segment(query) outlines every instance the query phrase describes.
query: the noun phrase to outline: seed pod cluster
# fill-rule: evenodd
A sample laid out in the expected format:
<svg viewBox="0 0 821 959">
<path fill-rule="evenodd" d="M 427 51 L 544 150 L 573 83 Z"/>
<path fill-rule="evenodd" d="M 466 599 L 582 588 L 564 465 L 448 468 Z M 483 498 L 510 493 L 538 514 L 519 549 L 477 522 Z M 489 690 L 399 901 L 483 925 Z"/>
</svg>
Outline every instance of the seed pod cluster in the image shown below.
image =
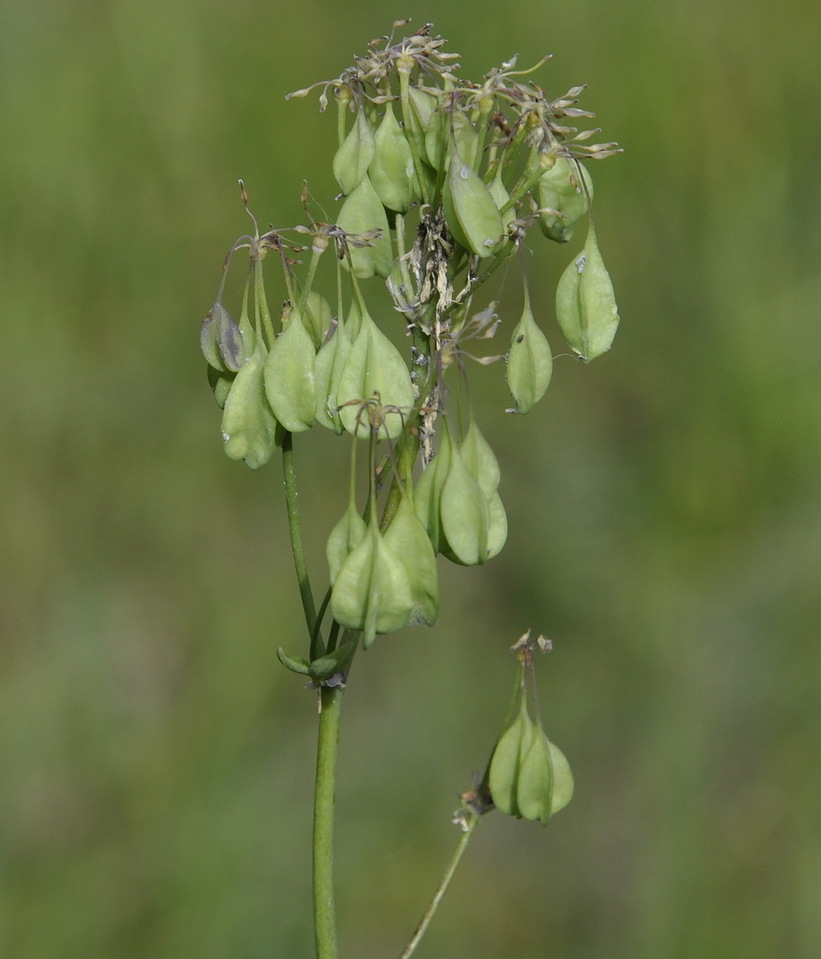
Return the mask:
<svg viewBox="0 0 821 959">
<path fill-rule="evenodd" d="M 533 720 L 528 711 L 525 697 L 522 696 L 516 717 L 497 742 L 491 761 L 488 774 L 488 784 L 494 804 L 501 812 L 518 818 L 547 824 L 552 816 L 568 805 L 573 793 L 573 777 L 568 763 L 561 750 L 547 738 L 538 722 Z"/>
<path fill-rule="evenodd" d="M 456 563 L 467 566 L 483 564 L 501 551 L 507 536 L 507 518 L 498 491 L 500 471 L 495 455 L 473 420 L 460 444 L 454 443 L 449 425 L 442 429 L 439 452 L 422 475 L 416 486 L 415 499 L 417 514 L 427 530 L 434 549 Z"/>
<path fill-rule="evenodd" d="M 336 622 L 348 628 L 362 631 L 364 647 L 369 648 L 377 634 L 394 632 L 407 625 L 433 625 L 438 615 L 438 581 L 435 555 L 429 538 L 413 507 L 411 489 L 402 490 L 398 506 L 383 533 L 372 505 L 367 523 L 356 510 L 353 474 L 348 509 L 331 531 L 326 548 L 332 586 L 331 609 Z"/>
<path fill-rule="evenodd" d="M 484 564 L 504 547 L 508 521 L 499 494 L 500 470 L 495 455 L 474 420 L 467 381 L 471 360 L 493 361 L 468 351 L 467 341 L 492 337 L 499 322 L 493 305 L 477 312 L 473 300 L 482 283 L 538 229 L 555 242 L 567 242 L 590 209 L 594 186 L 583 161 L 617 152 L 614 144 L 588 146 L 588 134 L 568 125 L 568 118 L 590 115 L 576 107 L 581 86 L 552 101 L 517 70 L 515 58 L 476 82 L 461 82 L 441 41 L 424 28 L 402 41 L 375 45 L 341 76 L 323 85 L 323 109 L 332 90 L 339 108 L 338 143 L 331 165 L 341 196 L 334 222 L 317 222 L 306 186 L 302 198 L 310 225 L 268 231 L 240 237 L 228 253 L 225 270 L 239 249 L 249 250 L 250 272 L 238 322 L 222 304 L 223 289 L 200 327 L 200 345 L 219 407 L 226 455 L 257 469 L 290 434 L 306 434 L 315 423 L 368 448 L 369 499 L 364 511 L 357 508 L 354 470 L 347 508 L 329 535 L 326 550 L 332 591 L 326 604 L 338 627 L 361 632 L 368 647 L 376 636 L 414 623 L 433 623 L 438 613 L 437 555 L 464 566 Z M 609 349 L 618 321 L 612 285 L 601 260 L 591 220 L 585 247 L 557 284 L 556 310 L 559 327 L 573 350 L 586 361 Z M 546 754 L 554 772 L 559 762 L 521 717 L 516 749 L 500 747 L 494 780 L 502 805 L 527 818 L 543 818 L 546 808 L 527 796 L 544 793 Z M 528 413 L 547 391 L 554 363 L 548 340 L 534 317 L 525 280 L 525 306 L 511 333 L 505 366 L 515 412 Z M 278 319 L 268 312 L 263 274 L 272 261 L 282 266 L 284 307 Z M 311 663 L 290 657 L 291 667 L 321 681 L 345 659 L 333 649 Z M 330 245 L 337 252 L 334 306 L 318 291 L 335 287 L 314 282 L 322 254 Z M 384 279 L 395 310 L 372 307 L 366 283 Z M 516 783 L 504 790 L 500 780 L 503 755 L 517 756 Z M 403 320 L 409 349 L 400 348 Z"/>
</svg>

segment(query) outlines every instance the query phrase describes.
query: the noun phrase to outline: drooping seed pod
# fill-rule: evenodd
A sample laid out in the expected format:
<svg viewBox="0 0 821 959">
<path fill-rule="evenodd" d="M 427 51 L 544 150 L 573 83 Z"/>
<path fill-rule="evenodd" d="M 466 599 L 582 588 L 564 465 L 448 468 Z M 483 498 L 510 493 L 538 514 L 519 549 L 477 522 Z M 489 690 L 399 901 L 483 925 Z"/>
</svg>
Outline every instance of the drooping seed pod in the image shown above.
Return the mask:
<svg viewBox="0 0 821 959">
<path fill-rule="evenodd" d="M 414 600 L 405 568 L 384 540 L 376 525 L 372 523 L 367 533 L 342 563 L 332 589 L 331 608 L 334 617 L 341 626 L 363 631 L 363 644 L 366 649 L 372 644 L 377 633 L 391 633 L 403 627 L 409 620 L 414 609 Z"/>
<path fill-rule="evenodd" d="M 428 127 L 435 115 L 439 104 L 438 98 L 430 92 L 411 86 L 408 91 L 409 107 L 409 127 L 406 131 L 413 139 L 419 158 L 432 166 L 426 147 L 426 132 Z"/>
<path fill-rule="evenodd" d="M 362 181 L 367 173 L 375 152 L 374 134 L 364 108 L 359 106 L 354 124 L 335 154 L 332 164 L 333 172 L 343 194 L 350 195 Z"/>
<path fill-rule="evenodd" d="M 518 785 L 522 761 L 534 739 L 537 730 L 527 711 L 523 697 L 513 721 L 500 737 L 494 750 L 489 767 L 488 784 L 494 804 L 503 813 L 520 818 L 518 799 Z"/>
<path fill-rule="evenodd" d="M 379 439 L 398 437 L 402 431 L 405 417 L 412 407 L 414 398 L 413 388 L 408 369 L 402 356 L 390 340 L 381 331 L 363 307 L 359 332 L 352 344 L 340 376 L 337 394 L 341 422 L 347 431 L 361 438 L 367 438 L 374 430 Z M 372 415 L 381 418 L 374 428 Z"/>
<path fill-rule="evenodd" d="M 441 552 L 453 561 L 466 566 L 483 564 L 488 559 L 488 534 L 490 522 L 488 500 L 478 481 L 466 464 L 458 447 L 453 446 L 451 450 L 450 465 L 442 487 L 440 502 L 442 543 Z"/>
<path fill-rule="evenodd" d="M 303 308 L 294 307 L 290 314 L 299 318 L 306 330 L 310 335 L 316 349 L 318 349 L 329 327 L 332 317 L 332 311 L 327 299 L 316 290 L 312 290 L 308 295 Z"/>
<path fill-rule="evenodd" d="M 387 102 L 384 116 L 375 134 L 375 153 L 368 171 L 369 178 L 378 197 L 386 208 L 402 213 L 406 212 L 412 203 L 419 195 L 412 153 L 404 132 L 395 117 L 392 104 Z"/>
<path fill-rule="evenodd" d="M 232 385 L 235 378 L 236 374 L 232 373 L 222 373 L 210 365 L 207 368 L 207 376 L 209 384 L 214 393 L 214 396 L 218 406 L 223 409 Z"/>
<path fill-rule="evenodd" d="M 266 353 L 263 345 L 259 343 L 256 349 L 236 374 L 225 401 L 221 427 L 225 452 L 231 459 L 242 460 L 253 470 L 265 464 L 271 456 L 275 447 L 276 420 L 268 402 L 264 387 L 264 372 Z"/>
<path fill-rule="evenodd" d="M 610 349 L 619 323 L 619 317 L 612 282 L 601 256 L 597 243 L 595 232 L 591 224 L 583 250 L 566 268 L 558 283 L 556 297 L 556 317 L 562 333 L 571 349 L 585 362 L 595 359 Z"/>
<path fill-rule="evenodd" d="M 403 491 L 399 504 L 384 534 L 385 542 L 404 567 L 414 604 L 406 625 L 424 624 L 433 626 L 438 614 L 438 580 L 436 558 L 427 533 L 415 512 L 411 492 Z"/>
<path fill-rule="evenodd" d="M 495 201 L 486 184 L 462 158 L 455 144 L 452 140 L 450 164 L 443 192 L 443 204 L 448 225 L 455 239 L 469 251 L 483 258 L 495 255 L 500 249 L 501 241 L 506 230 Z"/>
<path fill-rule="evenodd" d="M 575 226 L 588 210 L 589 200 L 593 195 L 593 184 L 589 172 L 582 164 L 570 157 L 560 155 L 555 158 L 555 164 L 540 177 L 537 190 L 539 205 L 545 211 L 540 214 L 539 220 L 542 231 L 548 238 L 561 243 L 567 242 L 572 236 Z"/>
<path fill-rule="evenodd" d="M 516 796 L 518 814 L 521 818 L 531 821 L 539 821 L 546 825 L 552 814 L 553 786 L 553 770 L 551 753 L 548 741 L 539 728 L 535 726 L 530 744 L 522 755 L 519 769 Z"/>
<path fill-rule="evenodd" d="M 348 249 L 350 256 L 350 264 L 357 279 L 367 279 L 374 275 L 385 277 L 389 275 L 392 267 L 393 259 L 389 237 L 389 226 L 384 207 L 373 187 L 367 174 L 358 185 L 344 201 L 337 219 L 337 225 L 354 239 L 348 241 Z M 354 238 L 377 230 L 381 231 L 381 236 L 363 245 Z M 343 261 L 343 265 L 348 265 L 347 256 Z"/>
<path fill-rule="evenodd" d="M 422 473 L 414 488 L 414 507 L 418 517 L 427 531 L 434 553 L 440 553 L 442 540 L 441 531 L 441 493 L 450 465 L 451 442 L 449 429 L 445 428 L 441 432 L 441 439 L 438 451 Z"/>
<path fill-rule="evenodd" d="M 515 718 L 499 739 L 493 753 L 488 772 L 488 786 L 495 806 L 503 813 L 531 821 L 538 821 L 546 825 L 552 817 L 569 803 L 574 791 L 573 776 L 564 754 L 545 735 L 539 722 L 533 720 L 528 712 L 525 694 L 522 688 Z"/>
<path fill-rule="evenodd" d="M 508 523 L 506 513 L 498 491 L 494 491 L 487 499 L 489 520 L 487 538 L 487 560 L 494 558 L 501 550 L 506 542 L 508 531 Z"/>
<path fill-rule="evenodd" d="M 527 414 L 545 393 L 551 379 L 553 363 L 552 352 L 546 337 L 535 321 L 530 304 L 529 296 L 526 291 L 523 313 L 512 333 L 510 349 L 506 359 L 506 376 L 508 387 L 516 403 L 515 412 Z"/>
<path fill-rule="evenodd" d="M 347 325 L 340 320 L 321 346 L 316 356 L 315 371 L 315 382 L 317 398 L 316 419 L 319 424 L 340 434 L 344 431 L 339 411 L 338 393 L 340 379 L 350 351 L 351 343 Z"/>
<path fill-rule="evenodd" d="M 552 741 L 547 740 L 549 748 L 553 774 L 553 786 L 551 808 L 551 816 L 565 808 L 571 800 L 574 792 L 574 778 L 569 763 L 562 751 Z"/>
<path fill-rule="evenodd" d="M 432 117 L 426 130 L 425 145 L 429 164 L 437 171 L 442 171 L 446 163 L 453 163 L 454 149 L 466 165 L 474 170 L 479 140 L 478 134 L 466 114 L 458 110 L 452 113 L 445 109 L 439 109 Z"/>
<path fill-rule="evenodd" d="M 336 523 L 329 536 L 326 546 L 326 557 L 328 562 L 331 584 L 333 585 L 344 562 L 367 534 L 367 525 L 356 508 L 355 502 L 352 497 L 347 508 L 341 519 Z"/>
<path fill-rule="evenodd" d="M 210 366 L 221 372 L 238 372 L 249 353 L 246 348 L 240 328 L 219 300 L 216 300 L 200 328 L 200 344 L 203 355 Z"/>
<path fill-rule="evenodd" d="M 461 455 L 466 466 L 476 479 L 485 496 L 489 499 L 498 489 L 501 473 L 498 460 L 489 443 L 479 429 L 475 419 L 471 420 L 459 447 Z"/>
<path fill-rule="evenodd" d="M 317 398 L 315 380 L 315 365 L 316 355 L 312 339 L 304 327 L 298 314 L 292 312 L 287 326 L 275 340 L 265 361 L 264 374 L 265 391 L 275 416 L 285 429 L 295 433 L 310 429 L 314 422 L 316 414 Z"/>
</svg>

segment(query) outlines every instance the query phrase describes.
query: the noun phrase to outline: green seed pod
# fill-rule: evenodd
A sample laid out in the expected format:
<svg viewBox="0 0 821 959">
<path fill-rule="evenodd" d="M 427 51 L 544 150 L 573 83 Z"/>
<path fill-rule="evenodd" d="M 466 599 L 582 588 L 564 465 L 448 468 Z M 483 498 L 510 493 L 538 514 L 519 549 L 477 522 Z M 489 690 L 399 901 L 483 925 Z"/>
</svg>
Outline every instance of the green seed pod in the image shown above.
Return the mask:
<svg viewBox="0 0 821 959">
<path fill-rule="evenodd" d="M 368 313 L 363 311 L 358 335 L 352 344 L 339 381 L 337 396 L 341 421 L 347 431 L 361 438 L 366 438 L 371 435 L 369 412 L 378 413 L 377 407 L 381 407 L 383 415 L 377 431 L 378 438 L 398 438 L 404 426 L 404 415 L 412 408 L 414 400 L 413 388 L 408 369 L 399 351 L 378 328 Z"/>
<path fill-rule="evenodd" d="M 450 465 L 451 442 L 449 431 L 446 427 L 441 433 L 441 440 L 438 452 L 424 470 L 415 486 L 414 495 L 414 505 L 416 513 L 427 532 L 434 552 L 439 553 L 442 541 L 441 530 L 441 493 Z"/>
<path fill-rule="evenodd" d="M 557 211 L 561 216 L 548 212 L 540 214 L 540 226 L 545 236 L 557 242 L 566 243 L 572 236 L 574 227 L 588 210 L 588 198 L 582 185 L 582 177 L 587 187 L 587 192 L 592 200 L 593 194 L 593 182 L 585 166 L 568 157 L 560 155 L 555 158 L 555 164 L 541 176 L 538 185 L 538 199 L 540 207 Z"/>
<path fill-rule="evenodd" d="M 569 346 L 583 361 L 587 362 L 596 358 L 610 349 L 619 323 L 619 317 L 611 279 L 602 259 L 597 243 L 595 232 L 591 225 L 582 253 L 567 266 L 558 283 L 556 297 L 556 313 L 558 324 Z"/>
<path fill-rule="evenodd" d="M 356 507 L 356 459 L 357 445 L 354 440 L 351 449 L 350 476 L 348 505 L 344 515 L 333 528 L 326 544 L 326 555 L 328 563 L 331 583 L 333 585 L 344 562 L 367 534 L 367 525 Z"/>
<path fill-rule="evenodd" d="M 329 536 L 326 546 L 326 554 L 330 575 L 330 581 L 333 586 L 344 562 L 351 553 L 367 534 L 367 525 L 357 510 L 352 497 L 348 507 L 340 520 L 336 523 Z"/>
<path fill-rule="evenodd" d="M 351 264 L 355 276 L 360 279 L 366 279 L 376 274 L 386 278 L 391 272 L 393 260 L 389 235 L 389 226 L 384 207 L 373 187 L 369 177 L 365 176 L 359 184 L 345 200 L 338 215 L 337 225 L 348 234 L 354 236 L 368 233 L 375 230 L 381 230 L 381 237 L 372 241 L 370 245 L 358 246 L 355 239 L 348 243 Z M 347 256 L 342 264 L 348 266 Z"/>
<path fill-rule="evenodd" d="M 316 349 L 318 349 L 330 325 L 332 317 L 332 312 L 329 302 L 317 291 L 312 290 L 308 295 L 304 308 L 300 309 L 296 308 L 292 309 L 291 315 L 299 318 L 306 330 L 310 335 Z"/>
<path fill-rule="evenodd" d="M 364 109 L 360 107 L 357 112 L 356 120 L 345 139 L 335 154 L 332 165 L 333 172 L 343 194 L 350 195 L 363 180 L 373 159 L 375 150 L 374 134 Z"/>
<path fill-rule="evenodd" d="M 521 318 L 512 333 L 510 349 L 506 361 L 506 376 L 508 387 L 516 403 L 515 413 L 527 413 L 545 393 L 551 379 L 553 363 L 552 354 L 548 341 L 534 319 L 527 295 Z"/>
<path fill-rule="evenodd" d="M 331 609 L 334 617 L 341 626 L 363 631 L 363 643 L 366 650 L 372 643 L 377 633 L 387 633 L 397 631 L 408 622 L 414 610 L 414 600 L 404 566 L 386 544 L 377 527 L 373 524 L 368 532 L 343 562 L 333 586 L 331 601 Z"/>
<path fill-rule="evenodd" d="M 351 346 L 347 325 L 340 323 L 322 345 L 316 355 L 315 372 L 315 383 L 317 399 L 316 420 L 323 426 L 341 435 L 344 430 L 339 412 L 338 391 L 341 374 L 347 361 Z"/>
<path fill-rule="evenodd" d="M 488 534 L 490 519 L 487 499 L 477 479 L 468 468 L 458 448 L 453 447 L 451 451 L 450 466 L 442 488 L 440 501 L 442 542 L 441 551 L 448 558 L 462 565 L 476 565 L 484 563 L 488 557 Z"/>
<path fill-rule="evenodd" d="M 375 134 L 375 152 L 368 174 L 376 194 L 386 208 L 402 213 L 407 211 L 414 199 L 418 198 L 419 192 L 415 174 L 413 155 L 405 135 L 395 117 L 392 104 L 387 103 L 384 116 Z"/>
<path fill-rule="evenodd" d="M 497 490 L 500 480 L 500 469 L 498 461 L 492 449 L 476 424 L 472 419 L 459 447 L 460 452 L 468 469 L 477 480 L 485 496 L 489 499 Z"/>
<path fill-rule="evenodd" d="M 509 203 L 510 196 L 502 178 L 502 168 L 501 164 L 497 167 L 496 173 L 491 181 L 488 185 L 488 189 L 496 205 L 500 212 L 505 228 L 509 229 L 511 224 L 516 218 L 516 212 L 514 204 L 502 215 L 501 211 Z"/>
<path fill-rule="evenodd" d="M 450 162 L 452 162 L 454 151 L 453 145 L 465 164 L 473 169 L 475 165 L 479 139 L 478 134 L 468 118 L 464 113 L 457 111 L 452 115 L 452 137 L 451 133 L 451 116 L 448 110 L 442 109 L 436 111 L 427 128 L 425 140 L 426 152 L 429 164 L 437 171 L 441 171 L 448 160 L 446 153 L 449 143 L 451 152 Z"/>
<path fill-rule="evenodd" d="M 508 530 L 508 524 L 505 510 L 498 492 L 494 492 L 487 500 L 489 519 L 487 538 L 487 560 L 492 559 L 500 552 L 506 541 Z"/>
<path fill-rule="evenodd" d="M 433 626 L 438 614 L 438 581 L 436 559 L 428 534 L 416 515 L 410 493 L 403 493 L 399 505 L 384 534 L 385 543 L 404 567 L 413 600 L 413 606 L 407 625 L 425 624 Z"/>
<path fill-rule="evenodd" d="M 226 398 L 221 426 L 225 452 L 231 459 L 242 460 L 252 469 L 257 469 L 268 461 L 275 447 L 276 420 L 266 397 L 263 381 L 266 355 L 263 345 L 259 344 L 237 374 Z"/>
<path fill-rule="evenodd" d="M 200 328 L 200 345 L 204 356 L 209 365 L 220 372 L 237 372 L 241 367 L 250 353 L 246 348 L 240 328 L 219 300 L 216 300 Z"/>
<path fill-rule="evenodd" d="M 574 790 L 574 779 L 568 761 L 562 752 L 555 744 L 548 740 L 553 773 L 553 785 L 551 809 L 551 816 L 565 808 L 572 798 Z"/>
<path fill-rule="evenodd" d="M 514 720 L 498 741 L 491 759 L 488 776 L 488 784 L 494 804 L 502 813 L 521 818 L 518 802 L 518 785 L 522 761 L 537 734 L 537 730 L 527 711 L 523 697 L 520 707 Z"/>
<path fill-rule="evenodd" d="M 452 142 L 450 167 L 443 192 L 443 204 L 448 225 L 454 237 L 462 246 L 480 257 L 488 257 L 498 254 L 500 247 L 500 241 L 506 229 L 494 199 L 486 184 L 461 157 L 457 148 Z"/>
<path fill-rule="evenodd" d="M 519 817 L 531 821 L 539 821 L 546 825 L 552 815 L 553 775 L 551 752 L 548 741 L 540 729 L 535 728 L 531 743 L 522 757 L 519 772 L 516 797 Z"/>
<path fill-rule="evenodd" d="M 221 373 L 216 369 L 209 365 L 207 369 L 208 382 L 212 389 L 217 403 L 220 408 L 224 408 L 230 390 L 235 378 L 235 374 L 231 373 Z"/>
<path fill-rule="evenodd" d="M 426 144 L 426 130 L 436 114 L 439 102 L 436 96 L 424 90 L 411 86 L 408 91 L 410 109 L 409 114 L 410 123 L 408 132 L 415 144 L 418 156 L 426 162 L 432 165 L 427 153 Z"/>
<path fill-rule="evenodd" d="M 285 429 L 294 432 L 304 431 L 312 427 L 316 414 L 317 398 L 315 382 L 315 352 L 313 342 L 298 315 L 292 312 L 289 323 L 272 345 L 265 364 L 264 373 L 265 391 L 275 416 Z"/>
</svg>

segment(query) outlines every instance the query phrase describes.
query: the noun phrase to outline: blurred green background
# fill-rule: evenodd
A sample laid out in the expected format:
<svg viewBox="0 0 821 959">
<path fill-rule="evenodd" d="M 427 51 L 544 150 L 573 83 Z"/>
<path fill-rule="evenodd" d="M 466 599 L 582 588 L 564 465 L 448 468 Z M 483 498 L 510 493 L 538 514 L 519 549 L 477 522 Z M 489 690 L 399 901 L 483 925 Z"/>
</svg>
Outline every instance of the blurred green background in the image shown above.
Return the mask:
<svg viewBox="0 0 821 959">
<path fill-rule="evenodd" d="M 338 883 L 343 958 L 379 959 L 400 953 L 457 838 L 448 817 L 493 743 L 513 678 L 508 646 L 529 625 L 555 640 L 539 675 L 547 729 L 571 759 L 578 783 L 575 801 L 546 829 L 493 816 L 483 823 L 419 957 L 586 959 L 812 959 L 821 953 L 821 643 L 821 243 L 820 6 L 792 0 L 778 4 L 578 0 L 574 3 L 349 2 L 37 0 L 3 4 L 0 20 L 0 255 L 3 418 L 0 697 L 0 954 L 18 959 L 290 959 L 311 956 L 309 845 L 315 697 L 275 662 L 276 645 L 300 653 L 299 609 L 289 559 L 277 466 L 255 473 L 225 459 L 196 337 L 230 242 L 248 227 L 235 184 L 242 175 L 262 223 L 301 223 L 300 182 L 330 203 L 335 120 L 312 100 L 284 102 L 284 92 L 333 76 L 399 15 L 434 21 L 473 77 L 519 51 L 523 66 L 554 53 L 538 80 L 554 95 L 588 82 L 584 103 L 627 152 L 595 167 L 598 230 L 624 318 L 614 351 L 589 367 L 559 360 L 547 399 L 526 419 L 504 418 L 506 395 L 499 368 L 479 369 L 481 425 L 500 455 L 511 533 L 505 552 L 482 570 L 442 567 L 444 606 L 438 626 L 382 639 L 357 664 L 345 706 L 339 791 Z M 298 445 L 311 556 L 319 566 L 326 529 L 342 508 L 348 444 L 315 432 Z M 545 243 L 532 253 L 533 293 L 553 333 L 552 290 L 570 252 Z"/>
</svg>

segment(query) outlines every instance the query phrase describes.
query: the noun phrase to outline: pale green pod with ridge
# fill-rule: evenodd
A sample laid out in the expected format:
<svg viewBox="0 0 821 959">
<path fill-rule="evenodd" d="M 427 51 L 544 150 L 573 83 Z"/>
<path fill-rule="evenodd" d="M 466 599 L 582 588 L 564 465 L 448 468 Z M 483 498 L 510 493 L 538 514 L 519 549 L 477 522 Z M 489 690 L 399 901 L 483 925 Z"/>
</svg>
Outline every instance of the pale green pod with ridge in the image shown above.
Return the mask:
<svg viewBox="0 0 821 959">
<path fill-rule="evenodd" d="M 331 584 L 333 585 L 344 562 L 367 534 L 367 525 L 357 510 L 352 498 L 347 508 L 341 519 L 336 523 L 329 536 L 326 546 L 326 557 L 328 562 Z"/>
<path fill-rule="evenodd" d="M 315 371 L 315 381 L 317 401 L 316 412 L 316 422 L 340 435 L 344 430 L 339 412 L 338 393 L 340 379 L 351 348 L 351 342 L 347 326 L 341 322 L 322 344 L 316 356 Z"/>
<path fill-rule="evenodd" d="M 383 535 L 386 544 L 404 567 L 413 600 L 413 605 L 407 625 L 425 624 L 433 625 L 438 615 L 438 581 L 436 557 L 426 530 L 417 517 L 410 492 L 403 492 L 398 507 Z"/>
<path fill-rule="evenodd" d="M 497 490 L 501 476 L 498 460 L 488 442 L 477 426 L 475 420 L 472 419 L 459 446 L 460 452 L 467 467 L 477 480 L 486 497 L 490 498 Z"/>
<path fill-rule="evenodd" d="M 315 350 L 310 334 L 306 331 L 298 314 L 292 313 L 288 324 L 272 345 L 265 363 L 264 372 L 265 391 L 272 410 L 276 418 L 287 431 L 298 432 L 309 430 L 315 421 L 317 400 L 315 381 Z"/>
<path fill-rule="evenodd" d="M 593 184 L 589 172 L 582 164 L 570 157 L 560 155 L 555 158 L 554 165 L 541 176 L 537 188 L 539 205 L 546 210 L 541 214 L 539 220 L 542 231 L 548 238 L 561 243 L 567 242 L 572 236 L 575 226 L 588 210 L 589 201 L 593 196 Z M 561 215 L 556 215 L 552 210 L 556 211 Z"/>
<path fill-rule="evenodd" d="M 452 143 L 450 165 L 443 192 L 443 203 L 448 226 L 455 239 L 464 247 L 480 257 L 490 257 L 499 252 L 502 239 L 506 229 L 493 196 L 485 183 L 462 158 L 457 148 Z"/>
<path fill-rule="evenodd" d="M 591 224 L 583 250 L 566 268 L 558 283 L 556 297 L 556 317 L 562 333 L 571 349 L 585 362 L 595 359 L 610 349 L 619 323 L 619 317 L 611 278 L 604 264 L 597 244 L 595 232 Z"/>
<path fill-rule="evenodd" d="M 372 526 L 343 562 L 332 589 L 331 608 L 334 617 L 341 626 L 363 631 L 363 644 L 366 649 L 372 644 L 377 633 L 390 633 L 402 628 L 409 620 L 415 606 L 405 568 L 389 547 L 376 526 Z"/>
<path fill-rule="evenodd" d="M 369 314 L 363 313 L 358 334 L 352 344 L 339 380 L 337 399 L 341 421 L 347 431 L 361 438 L 371 436 L 370 414 L 381 413 L 382 422 L 378 425 L 377 438 L 397 438 L 402 431 L 405 417 L 413 406 L 414 398 L 413 387 L 405 361 L 393 343 L 380 331 Z"/>
<path fill-rule="evenodd" d="M 553 771 L 550 747 L 548 741 L 540 729 L 536 728 L 531 743 L 521 759 L 517 787 L 517 804 L 520 817 L 530 821 L 539 821 L 546 825 L 552 814 L 553 780 Z"/>
<path fill-rule="evenodd" d="M 395 116 L 392 104 L 387 102 L 384 116 L 375 134 L 375 153 L 368 171 L 368 175 L 375 191 L 380 200 L 386 208 L 402 213 L 406 212 L 419 193 L 417 185 L 412 151 L 404 133 Z"/>
<path fill-rule="evenodd" d="M 436 96 L 424 90 L 412 86 L 408 88 L 409 110 L 409 130 L 406 130 L 413 139 L 419 158 L 430 164 L 430 160 L 427 153 L 426 144 L 426 131 L 437 110 L 439 102 Z"/>
<path fill-rule="evenodd" d="M 552 741 L 548 740 L 553 774 L 553 782 L 551 808 L 551 816 L 565 808 L 572 798 L 574 790 L 574 780 L 570 766 L 566 758 L 562 752 Z"/>
<path fill-rule="evenodd" d="M 494 491 L 487 500 L 488 511 L 487 552 L 487 560 L 492 559 L 500 552 L 506 542 L 508 531 L 508 524 L 505 510 L 498 491 Z"/>
<path fill-rule="evenodd" d="M 252 350 L 248 350 L 240 328 L 219 300 L 216 300 L 200 328 L 200 344 L 204 357 L 211 367 L 221 372 L 237 372 L 241 367 Z"/>
<path fill-rule="evenodd" d="M 393 262 L 393 258 L 389 236 L 389 226 L 384 207 L 367 174 L 358 185 L 344 201 L 337 219 L 337 225 L 348 234 L 355 236 L 377 230 L 381 231 L 381 236 L 365 246 L 358 246 L 353 242 L 349 242 L 350 264 L 357 278 L 366 279 L 376 275 L 386 277 L 390 274 Z M 342 265 L 349 266 L 346 256 Z"/>
<path fill-rule="evenodd" d="M 462 565 L 482 565 L 488 558 L 488 534 L 490 522 L 488 500 L 477 479 L 469 469 L 457 447 L 452 447 L 449 468 L 443 484 L 440 500 L 442 542 L 440 546 L 441 552 L 448 558 Z"/>
<path fill-rule="evenodd" d="M 303 308 L 293 307 L 291 316 L 298 316 L 306 330 L 310 335 L 316 349 L 318 349 L 328 329 L 332 319 L 332 311 L 327 299 L 314 289 L 308 295 Z"/>
<path fill-rule="evenodd" d="M 367 173 L 375 152 L 374 134 L 364 109 L 360 107 L 357 111 L 356 119 L 345 139 L 336 152 L 332 164 L 333 172 L 343 194 L 350 195 L 362 181 Z"/>
<path fill-rule="evenodd" d="M 214 393 L 215 399 L 219 407 L 223 409 L 235 378 L 236 374 L 232 373 L 221 373 L 210 364 L 207 368 L 207 373 L 208 381 Z"/>
<path fill-rule="evenodd" d="M 512 334 L 510 348 L 506 360 L 506 376 L 508 387 L 516 403 L 515 413 L 528 413 L 546 391 L 551 379 L 553 365 L 552 352 L 546 337 L 536 323 L 530 306 L 529 297 L 526 297 L 523 313 Z"/>
<path fill-rule="evenodd" d="M 522 760 L 534 738 L 535 728 L 522 700 L 520 707 L 514 720 L 498 740 L 491 759 L 488 774 L 488 786 L 495 806 L 502 812 L 510 816 L 520 817 L 518 802 L 518 784 Z"/>
<path fill-rule="evenodd" d="M 276 420 L 268 402 L 264 387 L 264 371 L 266 356 L 264 346 L 260 343 L 236 375 L 225 400 L 221 427 L 226 455 L 235 460 L 243 460 L 251 469 L 257 469 L 269 460 L 275 447 Z"/>
<path fill-rule="evenodd" d="M 428 161 L 435 170 L 441 171 L 446 163 L 453 163 L 454 147 L 466 164 L 473 169 L 475 165 L 479 139 L 477 132 L 466 115 L 458 110 L 451 116 L 447 109 L 439 109 L 432 116 L 426 131 L 425 144 Z M 450 155 L 447 154 L 447 148 L 450 143 Z M 452 137 L 450 126 L 452 121 Z"/>
<path fill-rule="evenodd" d="M 441 532 L 441 493 L 450 465 L 451 441 L 449 431 L 446 427 L 441 432 L 441 439 L 438 451 L 422 473 L 414 488 L 414 508 L 420 520 L 427 531 L 433 549 L 436 554 L 440 551 L 442 539 Z"/>
</svg>

